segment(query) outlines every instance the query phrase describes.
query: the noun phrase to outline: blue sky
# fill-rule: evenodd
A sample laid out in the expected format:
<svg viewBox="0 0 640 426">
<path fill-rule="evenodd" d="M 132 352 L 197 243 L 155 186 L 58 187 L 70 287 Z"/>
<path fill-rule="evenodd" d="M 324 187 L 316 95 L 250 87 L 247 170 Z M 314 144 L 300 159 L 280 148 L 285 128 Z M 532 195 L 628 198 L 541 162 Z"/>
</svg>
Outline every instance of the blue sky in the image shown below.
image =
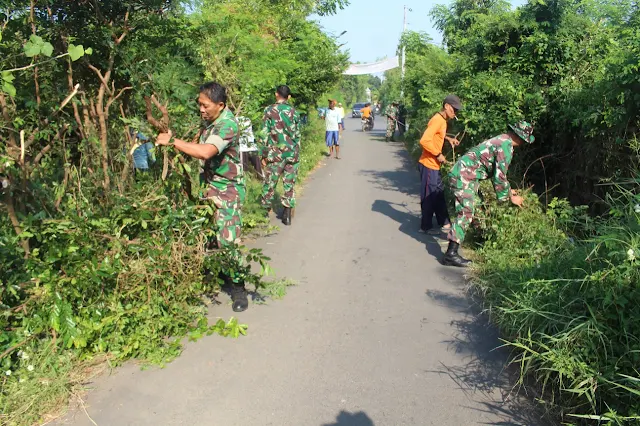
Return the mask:
<svg viewBox="0 0 640 426">
<path fill-rule="evenodd" d="M 449 4 L 449 1 L 435 0 L 406 0 L 398 2 L 391 0 L 351 0 L 351 4 L 346 8 L 333 16 L 317 18 L 327 33 L 337 36 L 345 30 L 348 32 L 339 38 L 341 43 L 347 43 L 342 49 L 348 49 L 351 55 L 351 61 L 367 63 L 386 56 L 390 57 L 395 55 L 399 38 L 402 32 L 404 4 L 413 10 L 408 13 L 408 30 L 423 31 L 429 34 L 437 45 L 441 43 L 442 37 L 434 28 L 428 12 L 437 4 Z M 525 0 L 511 0 L 513 6 L 524 4 Z"/>
</svg>

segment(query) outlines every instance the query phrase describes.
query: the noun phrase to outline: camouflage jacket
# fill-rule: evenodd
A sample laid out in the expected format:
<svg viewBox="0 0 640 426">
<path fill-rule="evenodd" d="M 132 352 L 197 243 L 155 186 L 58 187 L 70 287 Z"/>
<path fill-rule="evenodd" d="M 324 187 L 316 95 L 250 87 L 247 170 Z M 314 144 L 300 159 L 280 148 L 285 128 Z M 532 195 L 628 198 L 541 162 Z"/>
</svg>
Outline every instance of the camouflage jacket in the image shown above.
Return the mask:
<svg viewBox="0 0 640 426">
<path fill-rule="evenodd" d="M 245 182 L 240 154 L 239 139 L 240 134 L 238 124 L 233 114 L 229 110 L 225 108 L 214 122 L 207 124 L 200 137 L 200 143 L 212 143 L 216 142 L 219 152 L 216 156 L 203 162 L 203 178 L 208 187 L 205 189 L 204 198 L 211 198 L 219 193 L 229 191 L 230 186 L 235 186 L 236 188 L 245 186 Z M 214 136 L 221 138 L 222 142 Z"/>
<path fill-rule="evenodd" d="M 473 148 L 459 159 L 452 169 L 449 175 L 452 183 L 456 190 L 476 185 L 480 180 L 491 179 L 499 201 L 504 201 L 510 198 L 510 186 L 507 176 L 507 172 L 513 157 L 513 147 L 511 138 L 506 134 L 502 134 L 486 141 Z"/>
<path fill-rule="evenodd" d="M 392 105 L 388 105 L 385 110 L 384 113 L 385 115 L 394 119 L 397 119 L 398 115 L 398 108 Z"/>
<path fill-rule="evenodd" d="M 299 116 L 295 109 L 287 102 L 282 102 L 271 105 L 265 109 L 263 119 L 263 127 L 260 136 L 261 144 L 267 151 L 262 151 L 262 156 L 266 157 L 269 150 L 276 148 L 281 151 L 293 151 L 300 146 L 301 139 L 300 120 Z"/>
</svg>

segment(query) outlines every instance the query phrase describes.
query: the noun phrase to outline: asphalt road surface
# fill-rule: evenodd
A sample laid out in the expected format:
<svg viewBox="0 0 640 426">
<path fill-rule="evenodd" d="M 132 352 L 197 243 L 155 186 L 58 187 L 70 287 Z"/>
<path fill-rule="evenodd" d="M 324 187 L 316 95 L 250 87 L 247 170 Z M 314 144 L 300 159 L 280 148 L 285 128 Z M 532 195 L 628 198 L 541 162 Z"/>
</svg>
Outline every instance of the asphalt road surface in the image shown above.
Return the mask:
<svg viewBox="0 0 640 426">
<path fill-rule="evenodd" d="M 92 383 L 84 401 L 88 416 L 83 409 L 73 410 L 57 424 L 88 425 L 156 425 L 273 426 L 520 425 L 540 424 L 527 405 L 514 396 L 510 375 L 505 368 L 505 352 L 492 350 L 500 345 L 496 334 L 466 295 L 461 271 L 438 264 L 446 241 L 419 234 L 419 178 L 415 166 L 400 143 L 385 143 L 382 119 L 378 118 L 374 133 L 361 133 L 360 120 L 347 118 L 340 160 L 330 159 L 311 177 L 300 200 L 292 226 L 250 245 L 265 249 L 278 276 L 291 278 L 298 283 L 283 300 L 254 306 L 237 317 L 249 326 L 249 335 L 236 340 L 213 336 L 186 345 L 183 355 L 163 369 L 142 370 L 133 362 Z M 212 315 L 227 319 L 234 315 L 228 303 L 212 308 Z"/>
</svg>

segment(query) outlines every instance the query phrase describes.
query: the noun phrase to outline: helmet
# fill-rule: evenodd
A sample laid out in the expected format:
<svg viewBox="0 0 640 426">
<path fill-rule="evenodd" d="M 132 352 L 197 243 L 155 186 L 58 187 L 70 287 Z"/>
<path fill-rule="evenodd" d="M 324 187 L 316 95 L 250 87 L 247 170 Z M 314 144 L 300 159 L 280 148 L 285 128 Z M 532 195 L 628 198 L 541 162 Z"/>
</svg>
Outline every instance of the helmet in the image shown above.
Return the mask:
<svg viewBox="0 0 640 426">
<path fill-rule="evenodd" d="M 523 140 L 527 143 L 531 144 L 535 141 L 535 137 L 533 135 L 533 126 L 529 122 L 525 121 L 521 121 L 514 124 L 509 124 L 509 128 L 517 135 Z"/>
</svg>

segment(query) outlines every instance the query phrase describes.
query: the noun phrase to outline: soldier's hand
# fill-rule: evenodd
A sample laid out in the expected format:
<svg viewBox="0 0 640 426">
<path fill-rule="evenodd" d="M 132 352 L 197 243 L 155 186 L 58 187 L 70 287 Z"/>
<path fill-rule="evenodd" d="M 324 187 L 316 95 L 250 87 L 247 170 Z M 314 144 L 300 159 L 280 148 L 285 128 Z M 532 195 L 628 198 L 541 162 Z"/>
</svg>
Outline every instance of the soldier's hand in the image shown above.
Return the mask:
<svg viewBox="0 0 640 426">
<path fill-rule="evenodd" d="M 164 133 L 160 133 L 157 137 L 156 142 L 156 146 L 160 145 L 163 146 L 168 146 L 173 135 L 172 134 L 171 130 L 167 131 L 169 132 Z"/>
<path fill-rule="evenodd" d="M 512 194 L 510 199 L 513 204 L 519 207 L 523 207 L 524 200 L 523 197 L 522 197 L 518 195 L 514 195 Z"/>
</svg>

